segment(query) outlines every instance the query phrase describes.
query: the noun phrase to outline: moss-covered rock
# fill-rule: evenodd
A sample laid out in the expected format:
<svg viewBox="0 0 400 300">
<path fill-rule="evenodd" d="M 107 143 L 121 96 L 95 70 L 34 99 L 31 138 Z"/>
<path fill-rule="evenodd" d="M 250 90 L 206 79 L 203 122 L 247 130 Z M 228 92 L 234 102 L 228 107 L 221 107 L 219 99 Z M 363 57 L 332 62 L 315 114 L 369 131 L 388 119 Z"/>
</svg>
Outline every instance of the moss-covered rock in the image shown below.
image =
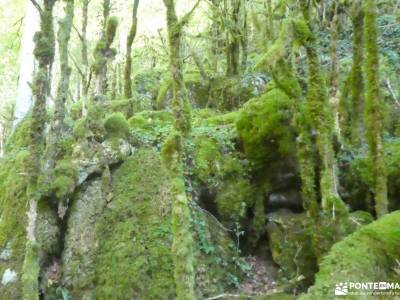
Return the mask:
<svg viewBox="0 0 400 300">
<path fill-rule="evenodd" d="M 119 112 L 115 113 L 114 113 L 107 116 L 104 122 L 104 127 L 106 131 L 107 135 L 107 138 L 126 138 L 129 136 L 130 132 L 129 125 L 123 114 Z"/>
<path fill-rule="evenodd" d="M 64 244 L 64 250 L 62 255 L 63 277 L 63 283 L 68 289 L 74 298 L 83 299 L 91 299 L 94 286 L 94 282 L 97 252 L 97 246 L 102 237 L 97 234 L 95 227 L 107 203 L 107 198 L 103 197 L 101 179 L 95 179 L 89 183 L 85 184 L 73 199 L 68 219 L 68 227 L 66 233 Z"/>
<path fill-rule="evenodd" d="M 141 149 L 111 174 L 111 178 L 106 182 L 101 179 L 93 179 L 82 187 L 73 199 L 65 241 L 65 248 L 62 255 L 63 267 L 63 282 L 73 298 L 81 299 L 129 299 L 133 298 L 154 299 L 175 299 L 174 265 L 171 252 L 172 240 L 171 214 L 172 202 L 170 191 L 170 180 L 161 163 L 160 155 L 152 149 Z M 190 229 L 195 241 L 194 249 L 196 280 L 196 294 L 200 298 L 221 293 L 228 287 L 227 274 L 238 277 L 240 271 L 235 269 L 234 258 L 235 248 L 229 237 L 216 221 L 195 207 L 191 208 L 193 223 Z M 104 185 L 111 185 L 107 189 Z"/>
<path fill-rule="evenodd" d="M 30 156 L 28 151 L 23 150 L 18 152 L 10 152 L 0 160 L 1 167 L 0 170 L 0 299 L 18 299 L 22 297 L 22 267 L 25 255 L 26 233 L 25 229 L 27 224 L 26 209 L 28 201 L 26 196 L 27 180 L 25 176 L 25 165 Z M 14 139 L 13 149 L 22 148 L 23 144 Z"/>
<path fill-rule="evenodd" d="M 310 223 L 308 218 L 305 213 L 299 214 L 294 214 L 289 211 L 281 210 L 276 212 L 268 214 L 268 221 L 267 229 L 269 237 L 269 244 L 273 259 L 280 267 L 279 273 L 281 282 L 286 285 L 291 289 L 295 287 L 303 288 L 313 282 L 313 276 L 317 268 L 317 262 L 312 243 L 312 239 L 309 230 Z"/>
<path fill-rule="evenodd" d="M 309 299 L 335 299 L 334 292 L 336 284 L 340 282 L 378 282 L 382 281 L 391 282 L 398 282 L 400 277 L 398 272 L 395 270 L 400 258 L 399 247 L 400 249 L 400 212 L 396 211 L 383 217 L 372 223 L 361 228 L 340 242 L 334 245 L 329 253 L 320 263 L 320 269 L 316 276 L 316 283 L 300 299 L 304 300 Z M 365 295 L 362 299 L 376 299 L 374 295 Z M 359 296 L 349 295 L 345 299 L 359 299 Z"/>
<path fill-rule="evenodd" d="M 260 97 L 253 99 L 246 103 L 239 113 L 236 124 L 239 136 L 243 143 L 247 158 L 253 162 L 256 168 L 261 168 L 273 162 L 286 159 L 288 156 L 293 155 L 294 148 L 294 130 L 291 125 L 293 108 L 293 101 L 285 93 L 278 89 L 273 89 Z"/>
</svg>

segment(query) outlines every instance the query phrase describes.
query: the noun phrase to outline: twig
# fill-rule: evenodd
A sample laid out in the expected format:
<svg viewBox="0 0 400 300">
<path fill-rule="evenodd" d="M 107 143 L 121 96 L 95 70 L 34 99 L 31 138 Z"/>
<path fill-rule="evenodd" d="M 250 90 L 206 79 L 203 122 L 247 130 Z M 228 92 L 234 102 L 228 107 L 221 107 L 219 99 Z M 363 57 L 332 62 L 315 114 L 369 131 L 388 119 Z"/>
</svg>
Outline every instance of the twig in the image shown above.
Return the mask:
<svg viewBox="0 0 400 300">
<path fill-rule="evenodd" d="M 386 81 L 386 85 L 391 95 L 398 107 L 400 107 L 400 103 L 396 96 L 396 95 L 393 90 L 390 82 L 387 78 Z"/>
<path fill-rule="evenodd" d="M 73 25 L 72 24 L 73 28 L 77 34 L 79 39 L 80 39 L 81 43 L 82 41 L 83 43 L 84 39 L 82 35 L 74 24 Z"/>
<path fill-rule="evenodd" d="M 69 56 L 73 62 L 74 64 L 74 65 L 82 77 L 85 78 L 85 74 L 83 72 L 80 68 L 78 64 L 73 56 L 74 55 L 69 54 Z"/>
</svg>

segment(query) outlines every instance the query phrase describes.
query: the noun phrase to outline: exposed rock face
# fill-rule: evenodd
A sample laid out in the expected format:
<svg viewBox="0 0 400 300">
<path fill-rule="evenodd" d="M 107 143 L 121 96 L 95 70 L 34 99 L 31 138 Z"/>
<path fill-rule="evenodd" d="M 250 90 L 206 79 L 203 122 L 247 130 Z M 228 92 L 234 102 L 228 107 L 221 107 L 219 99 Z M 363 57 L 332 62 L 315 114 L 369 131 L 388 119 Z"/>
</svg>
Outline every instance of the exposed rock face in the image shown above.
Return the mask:
<svg viewBox="0 0 400 300">
<path fill-rule="evenodd" d="M 151 149 L 141 149 L 113 172 L 108 181 L 106 177 L 89 179 L 73 198 L 67 222 L 67 228 L 62 255 L 63 283 L 74 299 L 175 299 L 174 268 L 171 255 L 172 236 L 171 229 L 171 209 L 172 199 L 169 191 L 170 181 L 161 164 L 159 154 Z M 201 297 L 222 292 L 227 284 L 226 274 L 236 274 L 232 259 L 234 247 L 229 237 L 219 225 L 194 207 L 194 215 L 193 234 L 196 238 L 197 294 Z M 217 256 L 219 263 L 215 262 Z"/>
<path fill-rule="evenodd" d="M 302 209 L 302 201 L 301 196 L 299 192 L 295 190 L 287 190 L 289 191 L 277 192 L 270 193 L 268 198 L 267 205 L 268 210 L 272 210 L 278 208 L 287 208 L 291 209 L 295 211 L 301 211 Z"/>
<path fill-rule="evenodd" d="M 86 183 L 78 193 L 73 201 L 68 221 L 68 225 L 64 245 L 64 250 L 62 255 L 63 273 L 63 282 L 77 299 L 92 299 L 93 281 L 95 273 L 96 252 L 99 238 L 96 234 L 96 222 L 100 217 L 105 207 L 107 198 L 103 197 L 102 186 L 102 181 L 97 178 Z"/>
</svg>

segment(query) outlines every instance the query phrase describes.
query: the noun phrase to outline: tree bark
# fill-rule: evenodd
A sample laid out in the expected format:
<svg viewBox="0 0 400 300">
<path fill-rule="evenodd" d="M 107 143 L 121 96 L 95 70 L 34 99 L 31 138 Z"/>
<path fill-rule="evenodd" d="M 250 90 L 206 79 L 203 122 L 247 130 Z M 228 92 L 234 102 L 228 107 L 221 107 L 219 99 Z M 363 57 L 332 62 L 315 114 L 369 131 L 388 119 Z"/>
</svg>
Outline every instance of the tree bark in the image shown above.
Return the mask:
<svg viewBox="0 0 400 300">
<path fill-rule="evenodd" d="M 132 80 L 131 76 L 132 66 L 132 45 L 136 35 L 137 31 L 137 13 L 139 2 L 139 0 L 134 0 L 132 16 L 132 24 L 127 38 L 126 49 L 126 62 L 124 76 L 124 94 L 126 99 L 132 98 Z"/>
<path fill-rule="evenodd" d="M 374 183 L 374 190 L 375 210 L 378 217 L 385 215 L 388 211 L 387 186 L 387 180 L 385 168 L 384 153 L 383 145 L 384 117 L 381 100 L 379 81 L 379 53 L 377 41 L 378 37 L 376 19 L 376 13 L 377 9 L 375 0 L 366 0 L 364 3 L 364 10 L 365 14 L 364 19 L 364 34 L 366 49 L 366 59 L 365 63 L 366 77 L 366 108 L 365 108 L 367 141 L 369 146 L 369 151 L 372 164 L 372 172 Z"/>
<path fill-rule="evenodd" d="M 40 17 L 37 9 L 30 0 L 26 0 L 26 11 L 24 19 L 24 29 L 21 41 L 21 47 L 19 61 L 19 65 L 20 67 L 16 101 L 14 115 L 13 130 L 25 116 L 31 108 L 32 104 L 32 91 L 30 85 L 32 82 L 34 73 L 35 59 L 33 52 L 35 45 L 33 39 L 35 32 L 39 30 L 40 22 Z"/>
<path fill-rule="evenodd" d="M 53 26 L 53 10 L 56 0 L 43 0 L 43 4 L 40 10 L 40 31 L 36 33 L 34 38 L 35 44 L 34 54 L 38 64 L 38 68 L 35 74 L 32 87 L 33 101 L 32 117 L 29 132 L 30 141 L 29 145 L 30 157 L 27 167 L 29 182 L 28 180 L 27 194 L 29 201 L 29 205 L 26 248 L 26 254 L 24 259 L 22 280 L 23 288 L 23 295 L 24 299 L 39 300 L 39 286 L 38 286 L 40 267 L 39 267 L 37 243 L 35 230 L 37 221 L 37 202 L 40 197 L 40 190 L 38 186 L 38 180 L 41 173 L 41 165 L 44 142 L 44 131 L 46 123 L 46 116 L 47 100 L 50 92 L 51 68 L 54 59 L 55 47 L 55 36 Z"/>
</svg>

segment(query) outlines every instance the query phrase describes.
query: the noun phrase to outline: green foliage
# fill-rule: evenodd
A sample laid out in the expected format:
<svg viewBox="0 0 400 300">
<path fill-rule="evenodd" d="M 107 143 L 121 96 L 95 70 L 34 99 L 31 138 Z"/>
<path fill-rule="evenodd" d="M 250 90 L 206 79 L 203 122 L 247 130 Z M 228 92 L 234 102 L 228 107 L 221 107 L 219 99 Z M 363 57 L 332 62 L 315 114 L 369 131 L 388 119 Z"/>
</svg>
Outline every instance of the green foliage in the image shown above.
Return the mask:
<svg viewBox="0 0 400 300">
<path fill-rule="evenodd" d="M 123 114 L 118 112 L 109 115 L 105 118 L 104 125 L 107 135 L 108 138 L 114 137 L 127 138 L 130 134 L 130 130 L 129 125 Z"/>
<path fill-rule="evenodd" d="M 256 168 L 260 169 L 280 159 L 284 159 L 292 154 L 294 143 L 294 129 L 291 125 L 293 102 L 285 93 L 278 89 L 274 89 L 260 97 L 250 100 L 241 110 L 238 116 L 236 124 L 239 136 L 243 143 L 246 157 L 253 162 Z"/>
<path fill-rule="evenodd" d="M 173 116 L 170 112 L 166 111 L 143 111 L 136 114 L 128 120 L 129 125 L 132 133 L 132 138 L 135 143 L 139 144 L 152 145 L 156 146 L 160 148 L 163 142 L 169 134 L 173 128 L 175 120 Z"/>
</svg>

